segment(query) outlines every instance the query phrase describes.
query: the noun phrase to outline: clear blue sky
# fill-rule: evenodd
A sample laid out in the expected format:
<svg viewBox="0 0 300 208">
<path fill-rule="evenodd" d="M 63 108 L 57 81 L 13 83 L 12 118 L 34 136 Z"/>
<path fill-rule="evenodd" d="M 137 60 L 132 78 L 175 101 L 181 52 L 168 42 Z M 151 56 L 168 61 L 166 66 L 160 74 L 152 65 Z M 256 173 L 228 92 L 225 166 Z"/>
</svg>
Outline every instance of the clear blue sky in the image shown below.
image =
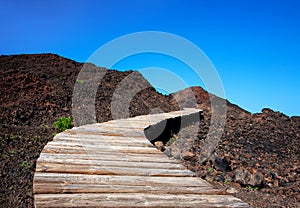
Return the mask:
<svg viewBox="0 0 300 208">
<path fill-rule="evenodd" d="M 1 31 L 0 36 L 0 54 L 40 53 L 51 52 L 82 62 L 86 61 L 91 54 L 105 43 L 125 34 L 142 31 L 163 31 L 181 36 L 191 41 L 204 51 L 214 64 L 220 76 L 223 83 L 227 99 L 252 112 L 258 112 L 266 106 L 289 115 L 300 115 L 300 95 L 299 91 L 300 63 L 300 1 L 296 0 L 203 0 L 106 0 L 34 0 L 0 0 Z M 119 63 L 120 70 L 129 69 L 137 69 L 141 67 L 150 67 L 154 59 L 157 66 L 174 68 L 174 72 L 180 70 L 180 65 L 157 56 L 146 56 Z M 186 81 L 193 86 L 199 83 Z"/>
</svg>

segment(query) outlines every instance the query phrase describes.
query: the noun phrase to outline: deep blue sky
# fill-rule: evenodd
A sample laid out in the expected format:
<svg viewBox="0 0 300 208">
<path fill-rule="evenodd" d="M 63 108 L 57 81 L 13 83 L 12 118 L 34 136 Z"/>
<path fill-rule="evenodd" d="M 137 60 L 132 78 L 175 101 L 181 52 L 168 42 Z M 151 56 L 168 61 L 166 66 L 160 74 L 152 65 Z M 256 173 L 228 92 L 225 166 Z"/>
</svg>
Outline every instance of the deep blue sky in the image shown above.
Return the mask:
<svg viewBox="0 0 300 208">
<path fill-rule="evenodd" d="M 223 83 L 227 99 L 252 112 L 258 112 L 266 106 L 289 115 L 300 115 L 300 95 L 299 91 L 300 63 L 300 1 L 294 0 L 222 0 L 218 1 L 186 0 L 97 0 L 64 0 L 32 1 L 0 0 L 1 31 L 0 36 L 0 54 L 40 53 L 51 52 L 82 62 L 86 61 L 92 53 L 104 44 L 120 36 L 130 33 L 142 31 L 162 31 L 175 34 L 183 37 L 194 43 L 205 52 L 215 66 Z M 116 65 L 116 69 L 137 69 L 145 67 L 151 67 L 154 62 L 158 66 L 173 68 L 175 72 L 180 70 L 181 65 L 155 55 L 151 56 L 147 55 L 128 60 Z M 194 85 L 199 84 L 185 80 L 189 84 Z"/>
</svg>

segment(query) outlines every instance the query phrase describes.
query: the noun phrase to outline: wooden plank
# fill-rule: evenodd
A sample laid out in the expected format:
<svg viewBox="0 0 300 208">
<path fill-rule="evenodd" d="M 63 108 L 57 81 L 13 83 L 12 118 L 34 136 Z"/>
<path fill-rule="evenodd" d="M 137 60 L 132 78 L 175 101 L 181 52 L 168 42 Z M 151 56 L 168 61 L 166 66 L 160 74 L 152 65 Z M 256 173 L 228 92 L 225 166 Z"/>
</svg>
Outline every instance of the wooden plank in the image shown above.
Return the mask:
<svg viewBox="0 0 300 208">
<path fill-rule="evenodd" d="M 185 167 L 179 164 L 172 163 L 168 163 L 166 160 L 164 163 L 160 162 L 161 163 L 149 162 L 142 162 L 124 161 L 104 160 L 95 160 L 92 158 L 88 159 L 90 160 L 75 158 L 77 159 L 71 158 L 47 158 L 43 157 L 45 158 L 40 158 L 39 162 L 39 166 L 40 164 L 51 163 L 63 164 L 78 165 L 87 165 L 95 167 L 135 167 L 140 168 L 159 169 L 163 169 L 161 168 L 168 169 L 177 169 L 175 170 L 182 169 L 186 169 Z"/>
<path fill-rule="evenodd" d="M 101 124 L 101 126 L 106 126 L 127 127 L 140 128 L 142 129 L 152 124 L 150 123 L 152 122 L 147 121 L 143 121 L 139 120 L 127 119 L 129 120 L 120 120 L 108 122 Z"/>
<path fill-rule="evenodd" d="M 172 194 L 156 194 L 134 193 L 132 194 L 117 193 L 113 194 L 39 194 L 35 195 L 36 208 L 40 208 L 41 207 L 45 208 L 66 207 L 64 208 L 73 207 L 86 207 L 90 208 L 103 207 L 129 207 L 133 208 L 138 207 L 197 207 L 241 207 L 239 208 L 249 207 L 247 204 L 236 198 L 228 195 L 207 195 L 185 194 L 176 195 Z"/>
<path fill-rule="evenodd" d="M 146 142 L 146 141 L 139 142 L 124 140 L 114 140 L 110 141 L 100 140 L 101 141 L 94 140 L 84 141 L 77 139 L 73 139 L 67 138 L 69 139 L 62 138 L 64 139 L 57 139 L 53 142 L 63 142 L 76 143 L 90 145 L 100 145 L 105 146 L 109 145 L 114 146 L 119 146 L 121 145 L 129 147 L 145 147 L 156 148 L 150 142 Z"/>
<path fill-rule="evenodd" d="M 42 153 L 57 154 L 85 154 L 89 156 L 99 156 L 108 154 L 112 155 L 112 153 L 113 152 L 106 150 L 108 151 L 102 150 L 101 152 L 96 150 L 90 150 L 86 148 L 79 148 L 73 149 L 75 148 L 69 148 L 65 147 L 61 149 L 57 148 L 47 148 L 45 147 L 42 151 Z M 127 156 L 141 156 L 160 157 L 168 157 L 162 153 L 163 154 L 155 154 L 139 152 L 127 152 L 117 151 L 119 152 L 114 152 L 113 154 Z"/>
<path fill-rule="evenodd" d="M 104 184 L 105 185 L 126 185 L 130 186 L 134 185 L 141 186 L 173 186 L 182 187 L 180 186 L 187 187 L 185 186 L 194 187 L 211 187 L 211 185 L 205 181 L 199 178 L 189 177 L 175 177 L 177 176 L 169 177 L 162 177 L 156 176 L 152 177 L 146 176 L 126 176 L 104 175 L 92 175 L 80 174 L 58 173 L 53 173 L 37 172 L 34 179 L 36 183 L 55 183 L 59 184 L 66 183 Z"/>
<path fill-rule="evenodd" d="M 76 141 L 87 141 L 91 140 L 100 141 L 115 141 L 126 142 L 130 142 L 135 143 L 133 142 L 146 143 L 150 143 L 148 139 L 146 139 L 145 135 L 139 137 L 135 137 L 117 136 L 97 135 L 87 135 L 81 134 L 75 135 L 59 134 L 52 140 L 54 141 L 67 138 L 68 139 L 72 139 Z"/>
<path fill-rule="evenodd" d="M 81 165 L 75 164 L 68 164 L 50 163 L 46 163 L 38 162 L 36 169 L 36 172 L 40 172 L 69 173 L 88 174 L 107 175 L 125 175 L 148 176 L 183 176 L 181 177 L 188 176 L 196 176 L 193 172 L 187 170 L 177 169 L 162 169 L 158 168 L 152 169 L 148 169 L 136 167 L 119 167 L 107 166 L 93 165 L 79 164 Z"/>
<path fill-rule="evenodd" d="M 63 132 L 58 134 L 54 137 L 54 138 L 62 136 L 70 137 L 71 138 L 75 137 L 80 138 L 91 138 L 108 139 L 120 139 L 124 138 L 126 139 L 130 138 L 135 139 L 139 139 L 144 140 L 145 136 L 145 134 L 144 133 L 139 134 L 139 136 L 135 136 L 133 137 L 124 135 L 118 132 L 110 133 L 94 133 L 94 134 L 89 132 L 85 133 L 86 132 L 78 132 L 76 133 L 74 132 L 70 134 L 69 132 Z M 122 138 L 117 138 L 120 137 Z"/>
<path fill-rule="evenodd" d="M 64 150 L 77 153 L 77 151 L 82 152 L 82 151 L 86 151 L 87 155 L 90 152 L 101 152 L 104 154 L 114 154 L 114 152 L 125 153 L 146 154 L 162 154 L 160 151 L 155 148 L 151 148 L 141 147 L 138 148 L 134 147 L 109 146 L 105 146 L 97 145 L 99 146 L 77 145 L 72 146 L 70 145 L 66 146 L 53 143 L 48 143 L 45 148 L 43 152 L 52 153 L 50 152 L 63 153 L 60 151 Z"/>
<path fill-rule="evenodd" d="M 76 148 L 78 149 L 70 148 L 65 148 L 61 149 L 55 148 L 51 148 L 45 147 L 42 151 L 42 153 L 59 154 L 77 154 L 75 155 L 83 154 L 83 155 L 87 154 L 87 151 L 83 148 Z"/>
<path fill-rule="evenodd" d="M 211 187 L 203 187 L 199 189 L 198 187 L 184 187 L 182 186 L 178 187 L 174 184 L 171 186 L 151 186 L 147 185 L 143 186 L 133 185 L 113 185 L 95 184 L 91 184 L 69 183 L 71 184 L 63 183 L 59 184 L 55 183 L 36 183 L 34 189 L 34 194 L 51 194 L 74 193 L 131 193 L 141 193 L 164 194 L 208 194 L 206 195 L 213 194 L 217 194 L 221 195 L 225 193 L 219 189 L 215 189 Z"/>
<path fill-rule="evenodd" d="M 110 130 L 122 130 L 122 131 L 126 130 L 130 131 L 134 130 L 139 131 L 143 131 L 145 127 L 147 127 L 147 125 L 145 126 L 146 125 L 136 125 L 133 121 L 131 125 L 130 123 L 132 122 L 127 122 L 129 123 L 125 125 L 120 123 L 111 123 L 109 124 L 105 123 L 99 128 L 102 128 Z"/>
<path fill-rule="evenodd" d="M 126 137 L 109 137 L 103 136 L 97 137 L 91 136 L 87 137 L 73 136 L 61 136 L 54 139 L 53 138 L 53 142 L 73 142 L 88 143 L 86 144 L 93 143 L 100 143 L 98 144 L 107 143 L 116 143 L 121 144 L 124 146 L 129 145 L 133 145 L 135 144 L 140 145 L 144 144 L 145 145 L 150 145 L 153 147 L 152 143 L 147 139 L 144 137 L 138 137 L 134 138 Z"/>
<path fill-rule="evenodd" d="M 99 133 L 122 133 L 124 132 L 136 134 L 142 134 L 143 130 L 139 130 L 131 128 L 121 128 L 121 125 L 119 129 L 116 124 L 116 127 L 113 128 L 109 126 L 106 126 L 106 123 L 103 123 L 102 125 L 95 127 L 97 126 L 92 126 L 88 127 L 84 126 L 78 127 L 78 129 L 73 129 L 80 133 L 81 132 L 86 132 L 98 134 Z M 108 125 L 114 125 L 114 123 L 112 123 Z"/>
<path fill-rule="evenodd" d="M 96 154 L 57 154 L 45 153 L 41 153 L 39 161 L 42 159 L 47 158 L 59 159 L 64 158 L 74 159 L 87 160 L 95 160 L 95 161 L 99 160 L 103 160 L 112 161 L 110 160 L 118 161 L 122 161 L 143 162 L 164 163 L 167 161 L 169 163 L 179 164 L 179 161 L 178 161 L 174 159 L 170 159 L 165 155 L 148 154 L 144 155 L 138 154 L 104 154 L 100 153 Z"/>
<path fill-rule="evenodd" d="M 87 143 L 87 144 L 91 143 L 95 144 L 93 143 L 116 143 L 120 144 L 120 143 L 128 145 L 140 145 L 142 144 L 147 145 L 151 145 L 152 148 L 153 146 L 150 142 L 150 141 L 144 138 L 140 138 L 136 139 L 136 138 L 123 137 L 117 138 L 119 137 L 108 138 L 110 137 L 97 137 L 99 138 L 91 137 L 86 138 L 78 137 L 74 137 L 60 136 L 62 137 L 57 137 L 52 141 L 58 142 L 62 141 L 63 142 L 67 141 L 70 142 L 74 142 Z"/>
<path fill-rule="evenodd" d="M 63 133 L 66 135 L 70 134 L 68 135 L 86 136 L 90 135 L 99 136 L 106 136 L 123 137 L 138 137 L 136 138 L 144 137 L 144 134 L 141 132 L 134 132 L 130 131 L 126 132 L 121 132 L 107 131 L 99 132 L 93 131 L 95 132 L 89 131 L 81 130 L 83 131 L 72 130 L 72 129 Z"/>
<path fill-rule="evenodd" d="M 122 149 L 127 149 L 125 148 L 132 149 L 138 149 L 153 150 L 158 151 L 150 142 L 148 143 L 137 143 L 123 142 L 125 143 L 119 142 L 120 143 L 113 141 L 92 141 L 88 142 L 82 141 L 77 141 L 63 140 L 59 141 L 55 140 L 57 141 L 52 141 L 47 144 L 49 146 L 58 146 L 75 147 L 75 148 L 79 147 L 96 148 L 96 149 L 99 148 L 99 150 L 103 148 L 110 149 L 117 149 L 115 150 Z M 135 144 L 140 144 L 136 146 L 135 145 Z M 131 144 L 130 146 L 126 144 Z"/>
<path fill-rule="evenodd" d="M 69 147 L 53 148 L 47 147 L 42 150 L 42 153 L 59 154 L 79 154 L 96 155 L 114 154 L 121 155 L 127 155 L 129 156 L 134 155 L 138 155 L 138 154 L 142 156 L 147 155 L 151 155 L 159 157 L 161 157 L 164 155 L 155 152 L 151 153 L 142 151 L 128 151 L 122 150 L 116 151 L 113 153 L 109 150 L 104 150 L 98 151 L 94 149 L 90 149 L 82 147 L 80 148 L 67 148 Z"/>
</svg>

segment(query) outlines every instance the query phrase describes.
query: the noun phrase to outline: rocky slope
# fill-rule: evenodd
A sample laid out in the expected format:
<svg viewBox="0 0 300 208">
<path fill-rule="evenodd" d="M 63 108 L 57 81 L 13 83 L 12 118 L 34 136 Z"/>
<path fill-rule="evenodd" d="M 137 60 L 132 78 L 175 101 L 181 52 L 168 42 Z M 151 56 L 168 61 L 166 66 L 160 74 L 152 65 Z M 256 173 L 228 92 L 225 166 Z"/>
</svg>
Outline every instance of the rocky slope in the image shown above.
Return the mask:
<svg viewBox="0 0 300 208">
<path fill-rule="evenodd" d="M 181 107 L 198 107 L 204 110 L 204 120 L 184 129 L 170 141 L 166 147 L 166 154 L 181 160 L 189 168 L 195 171 L 201 177 L 227 189 L 255 207 L 296 207 L 299 200 L 299 175 L 300 121 L 299 117 L 289 117 L 265 108 L 262 113 L 252 114 L 226 101 L 227 114 L 224 132 L 219 143 L 210 156 L 199 161 L 201 149 L 205 143 L 211 120 L 211 100 L 208 93 L 200 87 L 190 88 L 169 96 L 160 95 L 140 74 L 131 71 L 121 72 L 100 68 L 88 63 L 89 70 L 105 74 L 98 84 L 97 92 L 95 98 L 95 118 L 97 122 L 101 122 L 120 117 L 146 114 L 156 112 L 177 110 Z M 53 122 L 61 117 L 72 116 L 72 102 L 78 102 L 77 110 L 83 110 L 91 103 L 86 103 L 75 100 L 73 94 L 74 86 L 88 86 L 90 80 L 76 79 L 84 64 L 80 63 L 52 54 L 0 56 L 0 87 L 1 91 L 0 102 L 0 151 L 1 155 L 0 164 L 1 171 L 0 192 L 0 207 L 33 207 L 32 182 L 36 160 L 45 144 L 52 139 L 54 133 L 59 131 L 53 127 Z M 77 125 L 88 122 L 79 116 L 75 120 Z M 216 109 L 215 115 L 223 114 Z M 212 99 L 220 99 L 212 95 Z"/>
<path fill-rule="evenodd" d="M 263 109 L 261 113 L 252 114 L 227 101 L 227 111 L 225 127 L 221 138 L 212 155 L 204 161 L 199 161 L 201 154 L 211 123 L 211 104 L 208 93 L 198 86 L 178 92 L 174 97 L 185 100 L 186 91 L 192 91 L 198 103 L 198 107 L 204 110 L 204 120 L 189 127 L 182 129 L 181 132 L 172 139 L 165 148 L 165 153 L 171 157 L 181 159 L 184 164 L 190 169 L 196 172 L 198 176 L 223 187 L 228 189 L 228 192 L 236 192 L 237 196 L 247 201 L 254 207 L 298 207 L 300 200 L 300 130 L 299 116 L 289 117 L 279 112 L 275 112 L 270 109 Z M 244 192 L 254 192 L 251 201 Z M 197 138 L 190 133 L 198 129 Z M 270 195 L 276 197 L 271 200 Z M 211 99 L 216 99 L 213 95 Z M 229 189 L 233 187 L 237 189 Z"/>
</svg>

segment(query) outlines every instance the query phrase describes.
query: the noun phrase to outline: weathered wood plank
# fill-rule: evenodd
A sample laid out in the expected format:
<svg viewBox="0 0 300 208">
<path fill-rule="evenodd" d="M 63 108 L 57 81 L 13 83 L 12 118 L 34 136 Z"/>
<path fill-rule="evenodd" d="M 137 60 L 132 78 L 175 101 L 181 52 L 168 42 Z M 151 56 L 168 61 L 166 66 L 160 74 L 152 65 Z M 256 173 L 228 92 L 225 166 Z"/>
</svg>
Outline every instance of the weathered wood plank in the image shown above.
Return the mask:
<svg viewBox="0 0 300 208">
<path fill-rule="evenodd" d="M 88 159 L 90 160 L 75 158 L 77 159 L 71 158 L 41 158 L 39 161 L 39 165 L 41 165 L 47 163 L 61 164 L 80 165 L 87 165 L 95 167 L 129 167 L 127 168 L 134 167 L 140 168 L 159 169 L 163 169 L 161 168 L 168 169 L 174 169 L 178 170 L 179 169 L 181 170 L 186 168 L 179 164 L 173 163 L 168 163 L 168 161 L 158 163 L 154 162 L 142 162 L 124 161 L 104 160 L 95 160 L 92 158 Z"/>
<path fill-rule="evenodd" d="M 76 143 L 95 144 L 118 144 L 118 145 L 122 144 L 126 146 L 131 145 L 131 146 L 142 145 L 150 147 L 154 147 L 153 146 L 149 141 L 144 138 L 134 139 L 126 137 L 125 137 L 121 139 L 112 138 L 114 139 L 104 137 L 96 138 L 92 138 L 72 137 L 68 137 L 64 136 L 66 137 L 58 137 L 54 140 L 52 141 L 59 142 L 67 142 Z"/>
<path fill-rule="evenodd" d="M 44 172 L 67 173 L 72 173 L 87 174 L 110 175 L 124 175 L 147 176 L 196 176 L 193 172 L 187 170 L 181 169 L 168 169 L 158 168 L 152 169 L 148 168 L 130 167 L 131 168 L 125 167 L 103 166 L 99 165 L 77 164 L 66 164 L 52 163 L 48 163 L 38 162 L 36 169 L 37 172 Z"/>
<path fill-rule="evenodd" d="M 126 153 L 145 154 L 162 154 L 160 151 L 155 148 L 138 147 L 140 148 L 134 147 L 109 146 L 105 146 L 97 145 L 99 146 L 87 145 L 61 145 L 53 143 L 48 143 L 45 149 L 49 151 L 45 151 L 49 153 L 51 152 L 51 150 L 57 153 L 61 152 L 59 151 L 66 150 L 71 152 L 75 152 L 78 150 L 86 151 L 87 154 L 94 151 L 101 152 L 108 154 L 113 154 L 113 152 Z"/>
<path fill-rule="evenodd" d="M 61 154 L 41 153 L 41 155 L 39 161 L 46 158 L 60 159 L 63 158 L 75 159 L 86 160 L 93 160 L 98 161 L 96 160 L 118 161 L 122 161 L 141 162 L 165 163 L 166 161 L 169 163 L 179 164 L 179 161 L 178 161 L 174 159 L 170 159 L 165 155 L 147 154 L 143 155 L 139 154 L 104 154 L 100 152 L 100 154 L 98 151 L 98 154 Z"/>
<path fill-rule="evenodd" d="M 66 143 L 67 142 L 77 144 L 92 145 L 96 146 L 94 145 L 111 146 L 121 146 L 121 143 L 123 143 L 123 146 L 132 147 L 143 147 L 154 148 L 153 144 L 149 143 L 151 142 L 146 143 L 145 141 L 141 142 L 132 141 L 124 140 L 114 140 L 110 141 L 100 140 L 91 140 L 85 141 L 77 139 L 75 140 L 74 138 L 73 140 L 69 139 L 56 139 L 55 142 L 62 142 Z"/>
<path fill-rule="evenodd" d="M 133 186 L 131 185 L 146 186 L 148 185 L 153 186 L 175 186 L 179 187 L 183 186 L 196 187 L 200 188 L 201 187 L 211 187 L 211 185 L 205 181 L 196 179 L 196 181 L 194 177 L 175 177 L 177 176 L 169 177 L 162 177 L 156 176 L 152 177 L 146 176 L 126 176 L 104 175 L 93 175 L 79 174 L 57 173 L 53 173 L 37 172 L 34 179 L 36 183 L 55 183 L 59 184 L 66 183 L 80 183 L 93 184 L 116 185 L 124 185 Z"/>
<path fill-rule="evenodd" d="M 102 124 L 101 126 L 109 127 L 120 128 L 124 128 L 133 129 L 141 131 L 146 127 L 152 124 L 149 122 L 145 122 L 129 120 L 124 120 L 126 121 L 120 122 L 121 121 L 107 122 Z"/>
<path fill-rule="evenodd" d="M 115 141 L 113 146 L 110 142 L 110 141 L 105 142 L 101 142 L 97 143 L 96 142 L 92 143 L 87 143 L 83 141 L 81 142 L 60 141 L 52 141 L 47 144 L 47 147 L 62 147 L 60 146 L 79 148 L 77 147 L 82 147 L 92 149 L 99 149 L 101 152 L 101 149 L 108 149 L 119 150 L 119 149 L 123 150 L 127 149 L 134 150 L 148 150 L 152 152 L 159 152 L 161 155 L 161 152 L 154 147 L 150 142 L 147 144 L 143 146 L 127 146 L 125 142 L 125 144 L 121 143 L 116 143 Z"/>
<path fill-rule="evenodd" d="M 57 154 L 81 154 L 94 155 L 98 155 L 113 154 L 126 156 L 126 155 L 130 156 L 132 155 L 136 155 L 140 154 L 142 156 L 147 155 L 151 155 L 155 156 L 156 155 L 157 157 L 161 156 L 160 154 L 154 151 L 133 150 L 128 149 L 120 150 L 113 152 L 110 150 L 104 150 L 100 151 L 96 149 L 92 149 L 83 147 L 76 147 L 78 148 L 62 146 L 60 147 L 48 147 L 42 150 L 42 153 Z"/>
<path fill-rule="evenodd" d="M 117 129 L 122 132 L 123 131 L 143 131 L 145 127 L 144 125 L 136 126 L 131 126 L 135 124 L 129 125 L 125 125 L 114 123 L 110 123 L 112 124 L 107 125 L 109 124 L 104 124 L 103 123 L 102 128 L 109 130 L 113 130 Z"/>
<path fill-rule="evenodd" d="M 81 154 L 86 154 L 87 152 L 84 148 L 80 148 L 76 149 L 72 148 L 66 148 L 62 149 L 54 148 L 44 148 L 42 151 L 42 153 L 57 154 L 74 154 L 78 155 Z"/>
<path fill-rule="evenodd" d="M 86 184 L 72 183 L 68 184 L 64 183 L 63 184 L 51 183 L 40 183 L 35 184 L 34 193 L 37 194 L 51 194 L 74 193 L 131 193 L 141 193 L 164 194 L 198 194 L 200 195 L 205 194 L 209 195 L 210 194 L 217 194 L 221 195 L 225 193 L 219 189 L 215 189 L 211 187 L 203 187 L 200 189 L 196 187 L 186 187 L 180 186 L 182 187 L 172 186 L 153 186 L 145 185 L 147 186 L 127 185 L 115 185 L 93 184 Z"/>
<path fill-rule="evenodd" d="M 44 207 L 42 208 L 69 207 L 87 207 L 92 208 L 101 207 L 129 207 L 133 208 L 138 207 L 197 207 L 223 207 L 221 208 L 230 207 L 250 207 L 245 203 L 241 201 L 241 200 L 231 196 L 225 195 L 205 195 L 183 194 L 178 195 L 174 194 L 154 194 L 136 193 L 132 194 L 116 193 L 114 194 L 39 194 L 35 195 L 36 206 L 37 208 Z"/>
<path fill-rule="evenodd" d="M 86 136 L 90 135 L 99 136 L 106 136 L 123 137 L 140 137 L 144 137 L 144 135 L 142 132 L 126 131 L 112 131 L 114 130 L 108 131 L 85 131 L 84 129 L 82 130 L 77 130 L 70 129 L 72 130 L 67 130 L 67 131 L 63 133 L 66 135 L 75 135 L 79 136 L 81 135 Z"/>
</svg>

